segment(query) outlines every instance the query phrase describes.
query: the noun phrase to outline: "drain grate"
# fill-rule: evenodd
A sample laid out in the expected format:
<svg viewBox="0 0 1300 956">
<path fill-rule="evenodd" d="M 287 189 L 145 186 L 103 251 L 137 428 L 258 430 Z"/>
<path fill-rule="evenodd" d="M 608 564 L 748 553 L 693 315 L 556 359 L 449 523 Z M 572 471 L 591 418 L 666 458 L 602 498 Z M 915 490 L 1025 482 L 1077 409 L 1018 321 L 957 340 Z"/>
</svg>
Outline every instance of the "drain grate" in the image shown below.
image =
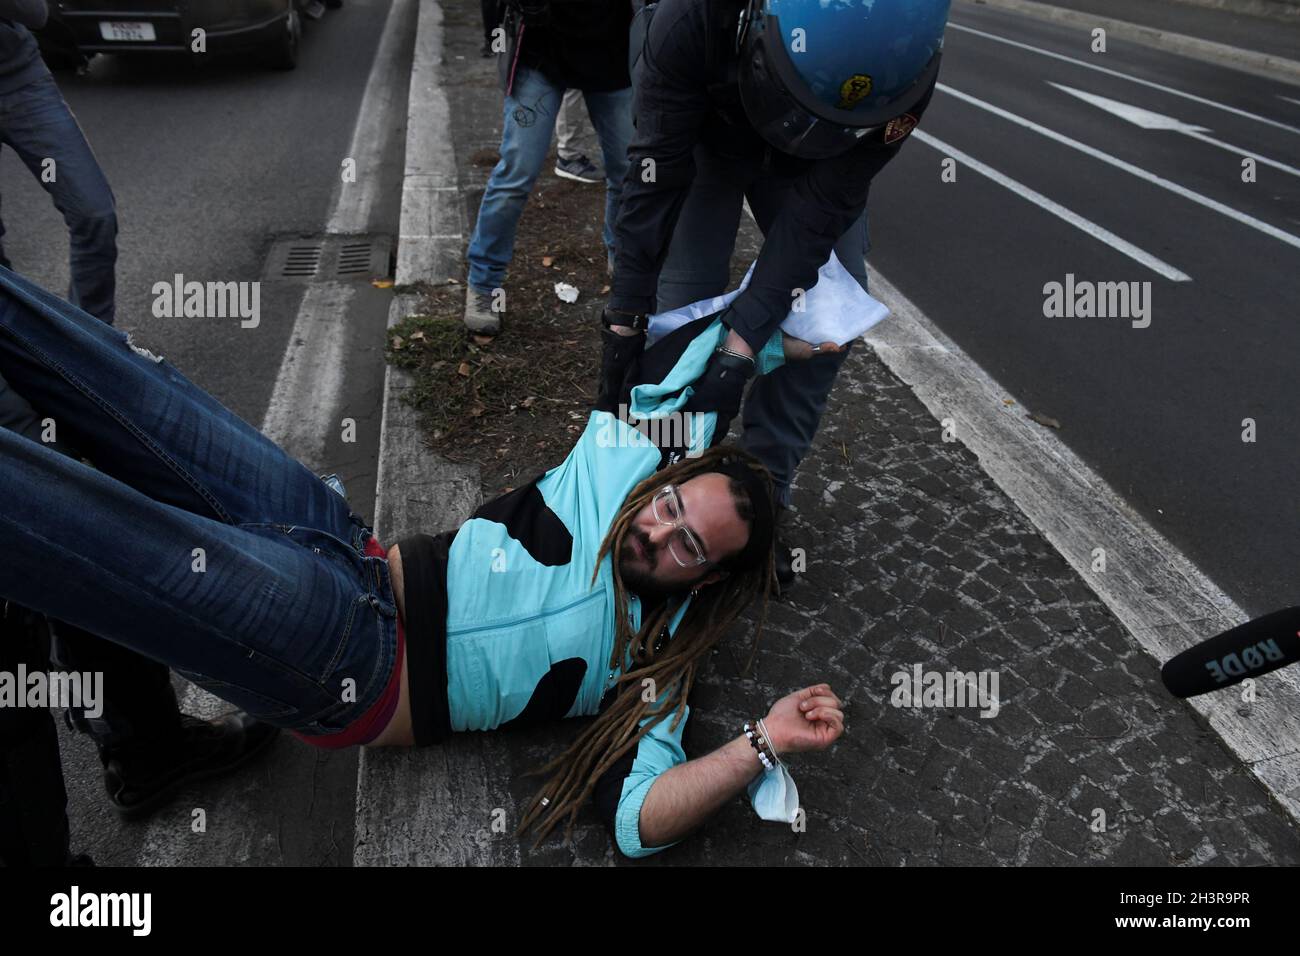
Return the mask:
<svg viewBox="0 0 1300 956">
<path fill-rule="evenodd" d="M 391 277 L 392 268 L 392 239 L 386 236 L 327 235 L 284 237 L 273 242 L 262 273 L 265 280 L 314 282 L 337 281 L 366 281 Z"/>
</svg>

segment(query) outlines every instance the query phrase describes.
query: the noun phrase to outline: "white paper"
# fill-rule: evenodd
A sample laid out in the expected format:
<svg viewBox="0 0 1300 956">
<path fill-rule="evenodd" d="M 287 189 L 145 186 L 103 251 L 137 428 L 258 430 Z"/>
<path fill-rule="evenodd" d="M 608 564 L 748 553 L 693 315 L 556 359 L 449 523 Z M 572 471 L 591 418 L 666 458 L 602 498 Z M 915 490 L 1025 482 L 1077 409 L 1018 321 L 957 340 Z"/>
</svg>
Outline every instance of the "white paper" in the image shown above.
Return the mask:
<svg viewBox="0 0 1300 956">
<path fill-rule="evenodd" d="M 819 269 L 817 283 L 803 295 L 802 311 L 791 310 L 779 326 L 788 334 L 813 344 L 830 341 L 840 346 L 854 340 L 886 317 L 890 310 L 866 292 L 832 252 L 827 262 Z M 726 294 L 650 316 L 647 337 L 647 345 L 686 323 L 722 310 L 747 286 L 754 268 L 752 263 L 738 288 Z"/>
</svg>

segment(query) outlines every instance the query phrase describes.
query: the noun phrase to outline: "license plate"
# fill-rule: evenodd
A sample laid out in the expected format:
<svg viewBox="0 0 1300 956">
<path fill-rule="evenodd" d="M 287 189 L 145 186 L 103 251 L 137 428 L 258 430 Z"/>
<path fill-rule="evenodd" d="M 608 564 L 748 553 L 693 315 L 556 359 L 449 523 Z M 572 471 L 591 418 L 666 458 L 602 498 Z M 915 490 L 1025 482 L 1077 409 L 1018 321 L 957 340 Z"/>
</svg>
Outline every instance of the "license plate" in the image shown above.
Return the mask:
<svg viewBox="0 0 1300 956">
<path fill-rule="evenodd" d="M 110 41 L 149 42 L 156 40 L 156 36 L 153 24 L 146 22 L 116 21 L 101 21 L 100 26 L 102 39 Z"/>
</svg>

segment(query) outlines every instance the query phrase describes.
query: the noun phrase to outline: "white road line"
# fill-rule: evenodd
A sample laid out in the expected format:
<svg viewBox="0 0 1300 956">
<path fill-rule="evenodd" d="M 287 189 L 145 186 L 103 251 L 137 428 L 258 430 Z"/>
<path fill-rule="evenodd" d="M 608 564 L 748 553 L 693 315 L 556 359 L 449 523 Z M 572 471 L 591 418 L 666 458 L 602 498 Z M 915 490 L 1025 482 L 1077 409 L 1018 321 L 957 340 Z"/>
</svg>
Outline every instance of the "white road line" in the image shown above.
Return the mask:
<svg viewBox="0 0 1300 956">
<path fill-rule="evenodd" d="M 1191 277 L 1167 263 L 1021 183 L 988 166 L 984 163 L 927 133 L 918 129 L 911 136 L 953 158 L 966 167 L 990 179 L 1112 248 L 1172 281 L 1190 281 Z"/>
<path fill-rule="evenodd" d="M 903 294 L 873 269 L 870 276 L 872 294 L 891 308 L 891 316 L 864 336 L 888 368 L 908 385 L 936 419 L 954 418 L 959 439 L 975 453 L 982 467 L 1109 608 L 1142 649 L 1159 663 L 1204 638 L 1246 621 L 1250 617 L 1227 596 L 1207 576 L 1135 512 L 1052 431 L 1033 424 L 1020 405 L 1007 406 L 1003 400 L 1012 396 L 954 344 Z M 1293 821 L 1300 821 L 1300 672 L 1288 667 L 1259 679 L 1256 703 L 1244 708 L 1238 694 L 1224 691 L 1186 701 L 1271 794 Z M 1105 547 L 1107 571 L 1093 571 L 1093 549 Z M 1167 699 L 1157 681 L 1153 689 L 1159 699 Z M 1181 709 L 1179 702 L 1169 699 L 1168 710 Z"/>
<path fill-rule="evenodd" d="M 260 431 L 311 467 L 319 467 L 334 415 L 342 392 L 342 366 L 348 339 L 348 310 L 356 287 L 347 283 L 312 284 L 302 299 Z M 393 0 L 357 115 L 348 155 L 356 161 L 357 183 L 336 185 L 327 229 L 331 232 L 357 233 L 366 231 L 377 196 L 378 166 L 386 133 L 402 118 L 394 109 L 394 89 L 401 90 L 399 47 L 413 0 Z M 149 821 L 136 861 L 143 865 L 180 865 L 193 862 L 195 852 L 207 853 L 207 862 L 245 863 L 258 848 L 252 845 L 254 834 L 247 827 L 231 824 L 230 818 L 239 816 L 240 805 L 251 807 L 259 795 L 256 781 L 226 804 L 220 838 L 192 834 L 189 809 L 178 803 L 157 812 Z M 233 711 L 231 704 L 188 683 L 179 701 L 182 712 L 207 719 Z M 223 846 L 219 862 L 212 847 Z"/>
<path fill-rule="evenodd" d="M 1258 122 L 1300 135 L 1300 127 L 1293 126 L 1151 81 L 1092 63 L 956 23 L 950 20 L 949 28 L 979 36 L 1109 75 L 1175 95 Z"/>
<path fill-rule="evenodd" d="M 1175 132 L 1241 156 L 1253 158 L 1260 164 L 1281 170 L 1295 176 L 1300 176 L 1300 169 L 1288 165 L 1207 135 L 1210 131 L 1203 127 L 1193 125 L 1169 116 L 1051 81 L 1047 81 L 1049 85 L 1099 108 L 1144 129 Z"/>
<path fill-rule="evenodd" d="M 936 88 L 968 103 L 1124 171 L 1214 211 L 1237 222 L 1296 248 L 1300 248 L 1300 236 L 1296 236 L 1228 206 L 1118 158 L 1041 125 L 939 82 Z"/>
<path fill-rule="evenodd" d="M 1289 97 L 1278 95 L 1278 98 L 1297 105 L 1300 105 L 1300 100 Z"/>
<path fill-rule="evenodd" d="M 314 468 L 323 467 L 322 459 L 328 435 L 338 426 L 333 419 L 343 390 L 343 357 L 348 342 L 347 309 L 355 290 L 324 283 L 310 285 L 299 308 L 260 430 L 292 455 Z M 403 77 L 399 49 L 407 39 L 400 25 L 408 21 L 413 0 L 394 0 L 389 11 L 364 92 L 346 157 L 356 161 L 356 183 L 345 183 L 339 175 L 326 228 L 328 233 L 357 234 L 367 231 L 379 186 L 379 169 L 388 132 L 402 119 L 393 106 L 400 97 Z"/>
</svg>

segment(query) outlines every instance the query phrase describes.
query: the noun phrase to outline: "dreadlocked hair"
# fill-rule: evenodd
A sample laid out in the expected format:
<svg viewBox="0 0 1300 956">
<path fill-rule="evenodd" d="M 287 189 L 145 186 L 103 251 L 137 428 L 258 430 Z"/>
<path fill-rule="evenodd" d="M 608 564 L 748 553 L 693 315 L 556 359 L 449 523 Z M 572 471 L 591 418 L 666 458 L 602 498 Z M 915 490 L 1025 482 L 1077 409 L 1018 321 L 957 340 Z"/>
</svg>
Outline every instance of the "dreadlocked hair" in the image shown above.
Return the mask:
<svg viewBox="0 0 1300 956">
<path fill-rule="evenodd" d="M 638 513 L 666 483 L 681 485 L 692 478 L 718 470 L 719 462 L 728 457 L 758 475 L 773 502 L 771 476 L 757 458 L 737 447 L 720 445 L 660 470 L 634 487 L 612 524 L 597 555 L 593 584 L 604 556 L 612 554 L 615 601 L 615 640 L 609 668 L 622 672 L 615 686 L 620 689 L 611 705 L 593 721 L 565 752 L 528 775 L 552 774 L 530 801 L 517 831 L 519 836 L 536 827 L 535 847 L 564 821 L 566 839 L 601 776 L 636 745 L 652 727 L 671 715 L 674 730 L 685 716 L 686 703 L 700 666 L 755 596 L 762 595 L 760 618 L 745 667 L 751 666 L 765 620 L 774 572 L 772 547 L 748 568 L 719 563 L 729 573 L 696 593 L 670 641 L 663 642 L 668 623 L 685 598 L 664 600 L 654 612 L 643 616 L 641 629 L 633 635 L 629 620 L 628 595 L 619 568 L 627 531 Z M 742 482 L 729 475 L 733 502 L 741 519 L 754 531 L 754 509 Z M 660 701 L 645 701 L 640 689 L 648 678 Z"/>
</svg>

